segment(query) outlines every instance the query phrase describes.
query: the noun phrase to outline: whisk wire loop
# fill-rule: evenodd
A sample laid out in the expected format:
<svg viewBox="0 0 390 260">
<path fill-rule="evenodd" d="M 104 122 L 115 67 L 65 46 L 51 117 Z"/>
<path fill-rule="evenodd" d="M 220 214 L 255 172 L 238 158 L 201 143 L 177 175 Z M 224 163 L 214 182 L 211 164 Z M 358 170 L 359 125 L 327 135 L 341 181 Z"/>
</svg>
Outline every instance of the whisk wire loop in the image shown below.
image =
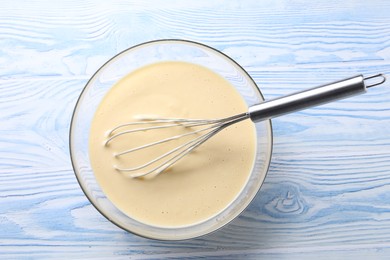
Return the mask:
<svg viewBox="0 0 390 260">
<path fill-rule="evenodd" d="M 166 138 L 161 140 L 136 147 L 114 154 L 115 157 L 117 157 L 134 152 L 175 140 L 181 139 L 186 136 L 196 135 L 202 133 L 201 135 L 182 144 L 141 165 L 128 168 L 123 168 L 118 166 L 114 166 L 118 171 L 126 173 L 127 176 L 134 178 L 145 176 L 153 173 L 157 175 L 165 170 L 216 134 L 226 127 L 230 125 L 248 118 L 250 116 L 246 113 L 241 114 L 221 119 L 212 119 L 208 120 L 200 119 L 184 119 L 178 118 L 156 119 L 157 120 L 149 119 L 143 121 L 128 123 L 120 125 L 111 131 L 112 136 L 106 140 L 106 144 L 120 136 L 137 132 L 157 130 L 164 128 L 183 127 L 187 128 L 192 127 L 205 127 L 185 133 Z M 118 132 L 119 129 L 136 125 L 146 125 L 146 124 L 154 126 L 145 127 L 141 127 L 129 130 L 125 130 Z M 159 163 L 155 168 L 151 165 Z M 150 169 L 147 167 L 153 167 Z"/>
</svg>

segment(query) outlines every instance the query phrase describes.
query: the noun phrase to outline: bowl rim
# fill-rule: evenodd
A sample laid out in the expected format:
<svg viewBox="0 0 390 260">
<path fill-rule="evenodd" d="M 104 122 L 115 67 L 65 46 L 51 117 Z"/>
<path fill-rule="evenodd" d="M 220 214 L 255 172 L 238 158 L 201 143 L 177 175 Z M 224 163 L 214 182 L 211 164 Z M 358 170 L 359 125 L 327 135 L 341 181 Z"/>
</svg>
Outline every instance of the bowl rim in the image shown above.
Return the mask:
<svg viewBox="0 0 390 260">
<path fill-rule="evenodd" d="M 76 164 L 73 158 L 74 156 L 72 145 L 74 122 L 77 113 L 77 109 L 86 90 L 90 83 L 100 71 L 104 69 L 108 64 L 126 52 L 142 46 L 157 43 L 166 43 L 170 42 L 177 43 L 186 43 L 207 48 L 219 54 L 237 66 L 248 78 L 253 84 L 256 90 L 256 94 L 260 96 L 264 101 L 265 99 L 260 89 L 254 80 L 245 69 L 232 58 L 219 50 L 206 44 L 190 40 L 171 38 L 159 39 L 143 42 L 129 47 L 119 52 L 103 63 L 93 74 L 88 80 L 79 94 L 72 113 L 69 129 L 69 138 L 68 142 L 69 146 L 69 154 L 72 166 L 73 172 L 80 187 L 85 196 L 93 207 L 105 218 L 114 225 L 130 233 L 138 236 L 144 238 L 159 241 L 181 241 L 193 239 L 209 235 L 221 229 L 238 217 L 248 208 L 258 194 L 264 182 L 269 170 L 273 155 L 273 128 L 271 119 L 265 120 L 263 121 L 268 121 L 269 133 L 269 152 L 265 169 L 265 173 L 263 179 L 254 195 L 243 209 L 235 216 L 230 220 L 215 229 L 203 234 L 185 238 L 176 238 L 164 239 L 146 235 L 140 233 L 129 229 L 114 221 L 102 210 L 94 203 L 85 190 L 77 173 Z"/>
</svg>

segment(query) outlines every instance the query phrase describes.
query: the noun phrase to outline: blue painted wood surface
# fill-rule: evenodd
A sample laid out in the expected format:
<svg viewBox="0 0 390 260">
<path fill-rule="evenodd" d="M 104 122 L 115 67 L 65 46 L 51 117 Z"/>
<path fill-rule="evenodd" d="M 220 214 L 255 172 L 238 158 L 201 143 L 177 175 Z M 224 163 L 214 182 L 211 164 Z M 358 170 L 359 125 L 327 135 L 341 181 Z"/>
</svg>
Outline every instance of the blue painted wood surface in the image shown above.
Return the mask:
<svg viewBox="0 0 390 260">
<path fill-rule="evenodd" d="M 390 74 L 390 1 L 380 1 L 213 1 L 37 1 L 1 1 L 0 16 L 0 258 L 61 258 L 70 257 L 156 259 L 165 258 L 228 258 L 347 259 L 387 258 L 390 252 L 390 84 L 370 90 L 367 94 L 289 115 L 273 120 L 275 141 L 272 163 L 265 183 L 251 206 L 231 224 L 217 232 L 201 238 L 178 242 L 161 242 L 144 239 L 125 232 L 110 223 L 93 208 L 83 194 L 73 174 L 68 152 L 68 132 L 72 111 L 79 94 L 89 78 L 111 56 L 135 44 L 160 38 L 178 38 L 198 41 L 217 48 L 233 58 L 251 74 L 267 99 L 360 73 L 369 74 L 380 72 Z"/>
</svg>

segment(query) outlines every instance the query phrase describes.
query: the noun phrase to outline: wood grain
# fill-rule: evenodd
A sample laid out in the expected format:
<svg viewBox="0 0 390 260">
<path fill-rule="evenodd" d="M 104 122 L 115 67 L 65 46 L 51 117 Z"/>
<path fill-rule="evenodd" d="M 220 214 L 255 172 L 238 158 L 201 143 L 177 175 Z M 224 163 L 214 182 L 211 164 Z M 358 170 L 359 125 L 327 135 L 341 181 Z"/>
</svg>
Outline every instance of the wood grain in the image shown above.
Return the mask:
<svg viewBox="0 0 390 260">
<path fill-rule="evenodd" d="M 390 1 L 260 1 L 146 1 L 3 1 L 0 10 L 0 258 L 63 258 L 68 257 L 156 259 L 167 258 L 247 259 L 272 258 L 330 259 L 386 258 L 390 252 L 390 85 L 371 89 L 367 94 L 274 119 L 274 152 L 271 166 L 265 182 L 252 204 L 240 217 L 222 229 L 205 237 L 173 243 L 143 239 L 121 230 L 102 217 L 85 198 L 73 174 L 68 151 L 68 134 L 71 115 L 77 98 L 88 79 L 111 56 L 135 44 L 159 38 L 178 38 L 198 41 L 212 46 L 226 53 L 247 69 L 268 99 L 360 73 L 369 74 L 380 72 L 390 74 Z"/>
</svg>

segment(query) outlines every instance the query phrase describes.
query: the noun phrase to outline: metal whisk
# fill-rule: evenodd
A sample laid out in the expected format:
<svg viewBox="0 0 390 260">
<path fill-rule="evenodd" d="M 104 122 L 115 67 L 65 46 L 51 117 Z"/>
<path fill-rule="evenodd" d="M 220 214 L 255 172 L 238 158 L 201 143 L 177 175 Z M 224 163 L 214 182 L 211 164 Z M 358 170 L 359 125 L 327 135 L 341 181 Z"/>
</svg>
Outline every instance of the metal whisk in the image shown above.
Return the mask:
<svg viewBox="0 0 390 260">
<path fill-rule="evenodd" d="M 123 168 L 114 166 L 118 171 L 127 172 L 127 175 L 133 178 L 141 177 L 151 174 L 157 175 L 164 171 L 179 160 L 188 154 L 225 128 L 239 122 L 250 118 L 253 122 L 257 122 L 270 119 L 279 116 L 296 111 L 304 109 L 365 92 L 367 88 L 379 85 L 385 82 L 386 78 L 382 73 L 368 77 L 364 77 L 360 75 L 293 94 L 261 103 L 250 107 L 248 112 L 220 119 L 194 119 L 172 118 L 142 118 L 138 121 L 120 125 L 111 130 L 105 143 L 106 147 L 118 137 L 138 132 L 148 132 L 157 131 L 165 128 L 184 127 L 191 130 L 184 133 L 165 138 L 154 142 L 149 143 L 120 152 L 114 155 L 118 157 L 144 149 L 176 140 L 189 136 L 195 136 L 195 137 L 149 161 L 143 164 L 129 168 Z M 127 129 L 134 126 L 135 128 Z"/>
</svg>

